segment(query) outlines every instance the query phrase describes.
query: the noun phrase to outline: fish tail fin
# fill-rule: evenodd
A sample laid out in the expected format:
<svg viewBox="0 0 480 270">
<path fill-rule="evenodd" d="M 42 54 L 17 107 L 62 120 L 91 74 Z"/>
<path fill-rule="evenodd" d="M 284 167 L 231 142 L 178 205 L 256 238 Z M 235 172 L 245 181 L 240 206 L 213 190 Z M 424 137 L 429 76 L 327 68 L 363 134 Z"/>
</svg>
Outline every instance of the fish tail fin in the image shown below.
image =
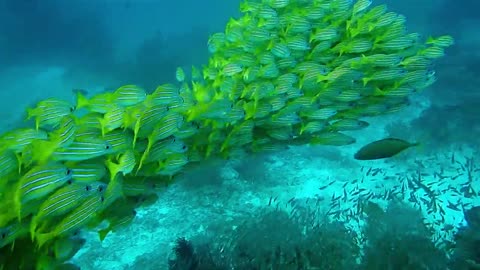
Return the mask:
<svg viewBox="0 0 480 270">
<path fill-rule="evenodd" d="M 80 91 L 75 91 L 76 96 L 76 100 L 77 104 L 76 105 L 76 109 L 81 109 L 79 108 L 87 107 L 89 103 L 89 102 L 86 96 L 85 95 L 84 91 L 82 91 L 78 90 Z"/>
<path fill-rule="evenodd" d="M 137 120 L 134 127 L 134 131 L 133 144 L 132 142 L 133 148 L 135 148 L 137 137 L 138 139 L 138 133 L 140 129 L 140 119 L 137 119 Z"/>
<path fill-rule="evenodd" d="M 23 162 L 23 159 L 21 153 L 15 153 L 16 158 L 18 163 L 18 173 L 21 174 L 22 168 L 23 165 L 27 165 Z"/>
<path fill-rule="evenodd" d="M 54 233 L 52 232 L 49 233 L 37 234 L 35 236 L 38 246 L 38 248 L 40 248 L 46 243 L 54 238 Z"/>
<path fill-rule="evenodd" d="M 15 242 L 17 241 L 13 240 L 10 251 L 13 252 L 15 247 Z"/>
<path fill-rule="evenodd" d="M 108 159 L 105 163 L 110 172 L 110 180 L 113 181 L 115 177 L 118 173 L 120 170 L 120 165 L 114 162 L 110 159 Z"/>
<path fill-rule="evenodd" d="M 410 144 L 410 148 L 415 148 L 417 153 L 425 153 L 425 144 L 424 144 L 420 142 L 414 142 Z"/>
<path fill-rule="evenodd" d="M 427 146 L 429 139 L 429 135 L 425 133 L 423 134 L 422 134 L 418 137 L 411 143 L 410 144 L 410 148 L 415 148 L 415 151 L 420 154 L 425 154 L 426 150 L 427 150 Z"/>
<path fill-rule="evenodd" d="M 98 234 L 99 234 L 100 241 L 103 242 L 103 241 L 106 237 L 110 231 L 110 229 L 108 228 L 100 230 L 99 230 Z"/>
<path fill-rule="evenodd" d="M 366 86 L 371 79 L 367 77 L 363 77 L 365 78 L 362 78 L 363 84 L 363 86 Z"/>
<path fill-rule="evenodd" d="M 36 110 L 33 108 L 27 108 L 27 115 L 26 119 L 27 121 L 33 118 L 34 118 L 35 122 L 35 127 L 37 131 L 39 130 L 40 122 L 40 121 L 36 115 Z"/>
<path fill-rule="evenodd" d="M 37 229 L 38 222 L 38 218 L 35 216 L 32 220 L 31 225 L 30 223 L 30 228 L 31 240 L 34 241 L 35 239 L 35 233 Z"/>
<path fill-rule="evenodd" d="M 36 161 L 40 164 L 42 164 L 46 162 L 57 148 L 59 144 L 59 142 L 53 141 L 37 140 L 32 143 L 32 147 L 33 147 L 32 151 L 33 155 L 32 156 L 32 160 Z"/>
<path fill-rule="evenodd" d="M 148 154 L 148 151 L 145 151 L 142 156 L 139 163 L 138 167 L 135 173 L 135 175 L 138 175 L 139 172 L 142 167 L 145 160 Z"/>
<path fill-rule="evenodd" d="M 426 44 L 434 44 L 435 42 L 435 38 L 431 36 L 429 36 L 426 41 Z"/>
<path fill-rule="evenodd" d="M 98 119 L 97 117 L 98 122 L 100 123 L 101 129 L 102 137 L 104 137 L 106 132 L 105 129 L 105 125 L 106 127 L 107 121 L 104 119 L 99 117 Z"/>
<path fill-rule="evenodd" d="M 152 140 L 150 139 L 149 138 L 147 147 L 143 154 L 141 158 L 137 169 L 135 175 L 137 175 L 140 170 L 142 167 L 142 166 L 149 154 L 149 152 L 153 144 Z"/>
<path fill-rule="evenodd" d="M 13 204 L 14 211 L 12 211 L 17 215 L 18 221 L 19 222 L 23 221 L 21 219 L 22 208 L 21 210 L 22 201 L 21 203 L 20 193 L 19 195 L 18 193 L 20 190 L 20 185 L 17 192 L 14 196 L 13 203 Z"/>
<path fill-rule="evenodd" d="M 27 108 L 27 115 L 26 120 L 30 120 L 33 117 L 35 117 L 35 109 L 33 108 Z"/>
<path fill-rule="evenodd" d="M 375 87 L 373 95 L 376 96 L 384 96 L 385 94 L 385 92 L 381 89 L 379 87 Z"/>
</svg>

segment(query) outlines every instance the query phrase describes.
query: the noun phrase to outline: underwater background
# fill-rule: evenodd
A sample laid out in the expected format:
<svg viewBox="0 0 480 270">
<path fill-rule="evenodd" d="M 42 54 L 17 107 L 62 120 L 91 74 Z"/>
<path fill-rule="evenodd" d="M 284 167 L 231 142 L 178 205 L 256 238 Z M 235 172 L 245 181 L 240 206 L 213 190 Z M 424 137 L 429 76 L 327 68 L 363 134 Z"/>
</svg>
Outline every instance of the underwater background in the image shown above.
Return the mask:
<svg viewBox="0 0 480 270">
<path fill-rule="evenodd" d="M 478 141 L 480 134 L 480 15 L 480 2 L 472 0 L 455 1 L 451 0 L 375 0 L 371 7 L 386 4 L 389 10 L 405 16 L 408 32 L 418 32 L 424 40 L 431 36 L 451 35 L 456 41 L 434 65 L 436 82 L 419 93 L 409 94 L 408 105 L 394 113 L 362 117 L 369 124 L 365 128 L 347 132 L 356 142 L 339 146 L 284 142 L 271 153 L 250 153 L 238 159 L 209 158 L 174 174 L 174 181 L 156 191 L 155 200 L 135 210 L 135 216 L 100 238 L 98 233 L 108 225 L 84 226 L 67 246 L 73 251 L 66 265 L 39 262 L 34 265 L 9 263 L 14 256 L 62 257 L 50 252 L 38 252 L 23 240 L 0 247 L 0 269 L 293 269 L 480 269 L 480 147 Z M 59 98 L 75 103 L 77 91 L 87 92 L 88 96 L 113 91 L 123 85 L 137 85 L 152 93 L 159 85 L 178 82 L 178 66 L 190 73 L 191 66 L 208 65 L 211 54 L 206 46 L 214 33 L 223 32 L 230 18 L 241 18 L 240 1 L 77 0 L 0 0 L 0 132 L 33 125 L 27 121 L 26 109 L 47 98 Z M 393 137 L 421 144 L 391 158 L 365 161 L 353 159 L 355 152 L 367 143 L 388 137 Z M 0 185 L 1 204 L 6 204 L 7 193 L 15 192 L 14 185 Z"/>
</svg>

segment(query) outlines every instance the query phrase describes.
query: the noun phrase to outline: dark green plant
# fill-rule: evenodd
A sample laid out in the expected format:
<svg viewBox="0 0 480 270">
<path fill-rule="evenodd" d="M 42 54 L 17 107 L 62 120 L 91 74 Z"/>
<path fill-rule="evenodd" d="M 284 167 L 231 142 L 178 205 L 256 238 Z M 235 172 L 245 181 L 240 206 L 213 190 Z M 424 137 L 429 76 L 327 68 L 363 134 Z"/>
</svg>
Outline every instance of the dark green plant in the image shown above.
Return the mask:
<svg viewBox="0 0 480 270">
<path fill-rule="evenodd" d="M 403 203 L 392 201 L 388 206 L 386 211 L 378 211 L 379 207 L 370 204 L 369 209 L 375 209 L 366 212 L 367 216 L 364 231 L 364 235 L 366 242 L 362 268 L 368 270 L 380 270 L 389 269 L 393 270 L 414 269 L 428 269 L 432 270 L 437 269 L 447 269 L 447 257 L 445 252 L 436 247 L 432 241 L 433 231 L 424 224 L 421 212 Z"/>
</svg>

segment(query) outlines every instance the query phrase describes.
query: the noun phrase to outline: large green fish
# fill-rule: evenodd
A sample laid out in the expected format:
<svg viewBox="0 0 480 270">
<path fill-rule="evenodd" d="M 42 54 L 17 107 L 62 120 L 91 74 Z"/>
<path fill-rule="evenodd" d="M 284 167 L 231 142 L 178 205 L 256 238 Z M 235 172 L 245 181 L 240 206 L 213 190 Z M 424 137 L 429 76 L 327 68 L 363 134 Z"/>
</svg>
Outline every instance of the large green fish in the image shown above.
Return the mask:
<svg viewBox="0 0 480 270">
<path fill-rule="evenodd" d="M 354 158 L 358 160 L 371 160 L 387 158 L 391 157 L 399 153 L 408 148 L 419 145 L 416 143 L 411 143 L 400 139 L 392 138 L 387 138 L 381 140 L 375 141 L 364 146 L 357 152 L 355 153 Z"/>
</svg>

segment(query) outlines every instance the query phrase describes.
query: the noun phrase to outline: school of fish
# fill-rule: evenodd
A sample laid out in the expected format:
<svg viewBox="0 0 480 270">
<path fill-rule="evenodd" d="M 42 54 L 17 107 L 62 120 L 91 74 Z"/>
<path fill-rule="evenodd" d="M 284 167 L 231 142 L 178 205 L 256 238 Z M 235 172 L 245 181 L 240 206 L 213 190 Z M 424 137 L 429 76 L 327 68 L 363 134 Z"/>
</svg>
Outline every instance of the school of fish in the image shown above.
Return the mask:
<svg viewBox="0 0 480 270">
<path fill-rule="evenodd" d="M 240 7 L 243 16 L 228 22 L 224 32 L 211 35 L 208 42 L 209 62 L 201 68 L 192 67 L 190 77 L 181 67 L 176 70 L 177 82 L 158 86 L 153 92 L 136 85 L 124 85 L 113 91 L 90 96 L 86 91 L 76 91 L 76 105 L 56 98 L 45 99 L 26 111 L 33 127 L 14 129 L 0 135 L 0 252 L 13 252 L 19 244 L 40 254 L 34 261 L 0 255 L 0 270 L 18 264 L 26 269 L 33 264 L 36 269 L 60 269 L 69 256 L 53 256 L 60 245 L 73 242 L 79 229 L 93 229 L 106 220 L 109 226 L 99 232 L 102 239 L 110 232 L 128 224 L 135 218 L 135 209 L 154 202 L 158 191 L 188 166 L 208 158 L 238 159 L 254 152 L 275 151 L 287 145 L 313 144 L 342 146 L 354 143 L 356 139 L 343 132 L 362 129 L 370 125 L 361 118 L 396 112 L 409 105 L 408 97 L 431 85 L 436 80 L 433 64 L 454 41 L 450 36 L 431 37 L 423 41 L 418 33 L 407 32 L 404 16 L 388 11 L 386 5 L 372 6 L 370 0 L 264 0 L 243 2 Z"/>
</svg>

